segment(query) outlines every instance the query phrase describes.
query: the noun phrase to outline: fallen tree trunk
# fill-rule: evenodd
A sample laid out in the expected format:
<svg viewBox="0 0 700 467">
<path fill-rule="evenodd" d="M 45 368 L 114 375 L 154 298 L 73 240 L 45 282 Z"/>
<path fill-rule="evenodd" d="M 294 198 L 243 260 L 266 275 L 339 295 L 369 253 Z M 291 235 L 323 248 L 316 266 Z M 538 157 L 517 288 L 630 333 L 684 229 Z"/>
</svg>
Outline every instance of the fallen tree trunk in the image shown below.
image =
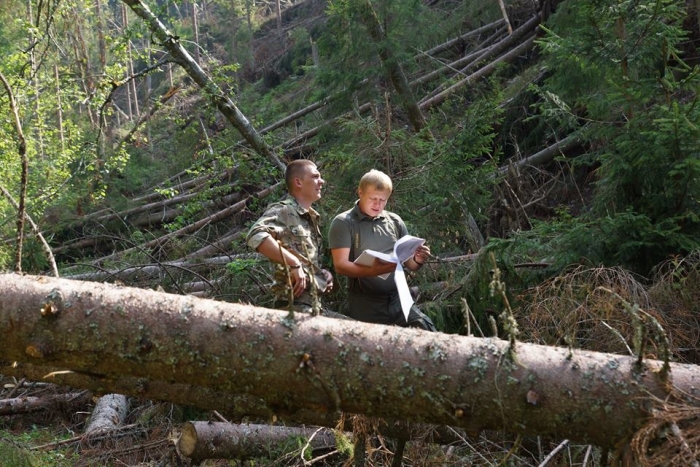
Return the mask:
<svg viewBox="0 0 700 467">
<path fill-rule="evenodd" d="M 204 90 L 207 97 L 216 105 L 218 109 L 241 134 L 257 153 L 266 157 L 283 172 L 286 166 L 278 157 L 232 100 L 218 86 L 190 55 L 180 42 L 178 37 L 172 34 L 144 3 L 139 0 L 122 0 L 137 15 L 143 19 L 151 31 L 168 51 L 178 62 L 192 79 Z"/>
<path fill-rule="evenodd" d="M 249 201 L 255 198 L 263 198 L 278 188 L 281 182 L 274 184 L 228 207 L 177 230 L 130 248 L 101 257 L 89 263 L 94 266 L 101 264 L 109 260 L 115 259 L 130 252 L 138 252 L 153 248 L 163 244 L 168 240 L 190 234 L 195 232 L 207 225 L 215 223 L 231 217 L 236 213 L 244 209 Z M 68 273 L 73 272 L 69 268 Z"/>
<path fill-rule="evenodd" d="M 116 428 L 122 424 L 126 418 L 129 406 L 127 397 L 119 394 L 107 394 L 99 398 L 94 408 L 89 422 L 85 430 L 86 434 L 91 434 L 103 431 L 111 430 Z"/>
<path fill-rule="evenodd" d="M 77 393 L 55 394 L 49 394 L 41 396 L 26 396 L 9 399 L 0 400 L 0 415 L 11 415 L 48 410 L 54 410 L 60 407 L 73 407 L 84 406 L 90 399 L 90 394 L 86 391 L 82 391 Z"/>
<path fill-rule="evenodd" d="M 503 39 L 492 46 L 485 48 L 480 55 L 464 64 L 452 78 L 464 76 L 474 68 L 482 63 L 487 62 L 487 66 L 491 66 L 498 61 L 497 57 L 515 45 L 514 49 L 520 49 L 519 43 L 521 39 L 526 39 L 532 35 L 531 32 L 539 26 L 540 22 L 540 16 L 536 15 L 522 25 L 513 33 L 508 35 Z M 436 89 L 427 96 L 422 99 L 422 103 L 429 100 L 451 86 L 451 81 L 445 81 Z M 510 52 L 502 54 L 509 57 Z"/>
<path fill-rule="evenodd" d="M 670 378 L 663 375 L 661 361 L 645 360 L 641 364 L 633 357 L 519 343 L 516 350 L 507 341 L 459 336 L 297 314 L 132 288 L 51 278 L 0 274 L 0 328 L 6 340 L 0 351 L 0 359 L 61 367 L 105 378 L 128 377 L 206 387 L 214 392 L 249 395 L 261 399 L 275 415 L 308 410 L 320 412 L 362 414 L 372 417 L 461 427 L 470 432 L 489 429 L 576 440 L 612 448 L 629 438 L 652 415 L 652 398 L 668 399 L 671 393 L 689 406 L 697 403 L 700 386 L 700 369 L 694 365 L 669 364 Z M 198 406 L 199 400 L 193 398 L 190 405 Z"/>
<path fill-rule="evenodd" d="M 414 57 L 415 60 L 425 57 L 433 58 L 438 54 L 446 50 L 453 48 L 462 48 L 467 41 L 475 36 L 479 37 L 482 34 L 497 28 L 505 22 L 502 18 L 493 22 L 472 30 L 462 35 L 447 41 L 427 50 L 422 52 Z"/>
<path fill-rule="evenodd" d="M 325 428 L 310 428 L 247 424 L 235 424 L 216 422 L 194 421 L 183 424 L 176 446 L 180 453 L 195 462 L 200 462 L 207 459 L 243 459 L 269 455 L 271 446 L 280 446 L 290 442 L 290 438 L 303 438 L 311 449 L 331 448 L 335 447 L 335 435 L 332 430 Z"/>
<path fill-rule="evenodd" d="M 287 424 L 314 426 L 336 427 L 339 422 L 339 414 L 318 412 L 305 409 L 283 414 L 276 414 L 259 398 L 248 395 L 214 391 L 204 386 L 172 383 L 150 379 L 125 376 L 115 379 L 23 363 L 18 363 L 11 365 L 0 365 L 0 374 L 38 381 L 49 381 L 54 384 L 68 387 L 89 389 L 93 394 L 99 395 L 112 391 L 146 400 L 166 401 L 185 406 L 195 406 L 201 409 L 214 410 L 225 415 L 229 421 L 241 423 L 245 420 L 265 421 L 276 418 Z M 425 425 L 412 425 L 408 434 L 405 425 L 385 418 L 378 428 L 379 434 L 392 438 L 406 437 L 436 444 L 449 444 L 459 442 L 464 435 L 461 431 L 447 426 Z M 352 422 L 347 416 L 342 430 L 352 432 Z"/>
<path fill-rule="evenodd" d="M 185 184 L 180 185 L 172 188 L 178 192 L 178 196 L 168 197 L 157 192 L 149 195 L 153 200 L 148 200 L 144 197 L 144 203 L 136 207 L 117 212 L 107 210 L 103 210 L 87 215 L 80 219 L 83 223 L 89 220 L 96 222 L 104 223 L 116 219 L 125 219 L 144 212 L 154 210 L 158 210 L 162 211 L 167 207 L 188 202 L 199 194 L 204 189 L 215 183 L 223 182 L 225 178 L 229 178 L 234 175 L 238 168 L 234 167 L 222 171 L 216 175 L 215 180 L 212 180 L 211 173 L 188 182 L 192 185 L 187 190 Z M 131 199 L 132 202 L 140 202 L 140 199 Z"/>
<path fill-rule="evenodd" d="M 66 387 L 87 389 L 96 395 L 100 395 L 117 392 L 121 394 L 147 400 L 166 401 L 185 406 L 194 406 L 206 410 L 216 410 L 226 415 L 229 420 L 240 422 L 246 418 L 271 419 L 276 415 L 261 399 L 241 394 L 236 394 L 214 391 L 204 386 L 167 382 L 151 378 L 143 378 L 126 375 L 114 378 L 106 376 L 68 370 L 63 367 L 52 367 L 20 362 L 0 365 L 0 374 L 36 381 L 43 381 Z M 302 424 L 332 426 L 338 420 L 308 411 L 302 411 L 286 416 L 285 421 Z"/>
<path fill-rule="evenodd" d="M 483 57 L 484 53 L 494 47 L 493 42 L 500 40 L 505 32 L 505 29 L 499 29 L 475 47 L 470 53 L 419 77 L 411 81 L 410 85 L 413 87 L 426 83 L 445 74 L 458 72 L 462 69 L 467 67 Z M 424 98 L 428 98 L 432 95 L 436 94 L 439 90 L 433 92 Z"/>
<path fill-rule="evenodd" d="M 515 168 L 519 169 L 526 166 L 537 166 L 542 165 L 552 160 L 557 156 L 565 153 L 571 149 L 582 144 L 582 138 L 578 133 L 574 133 L 560 140 L 538 152 L 534 154 L 518 160 L 513 161 L 512 164 Z M 498 174 L 504 175 L 509 171 L 510 164 L 498 168 Z"/>
<path fill-rule="evenodd" d="M 477 80 L 488 76 L 496 70 L 497 66 L 504 62 L 509 62 L 534 47 L 535 35 L 532 35 L 515 48 L 490 62 L 487 65 L 455 83 L 443 90 L 420 101 L 419 105 L 421 109 L 429 109 L 442 103 L 455 91 L 465 86 L 473 83 Z"/>
</svg>

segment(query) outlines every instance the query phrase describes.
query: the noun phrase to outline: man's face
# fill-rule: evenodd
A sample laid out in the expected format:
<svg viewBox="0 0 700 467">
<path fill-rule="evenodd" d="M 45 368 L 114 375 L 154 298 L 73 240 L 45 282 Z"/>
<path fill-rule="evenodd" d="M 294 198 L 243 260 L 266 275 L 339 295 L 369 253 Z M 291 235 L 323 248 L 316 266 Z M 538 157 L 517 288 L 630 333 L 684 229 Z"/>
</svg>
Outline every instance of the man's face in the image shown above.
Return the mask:
<svg viewBox="0 0 700 467">
<path fill-rule="evenodd" d="M 299 193 L 299 197 L 311 203 L 315 202 L 321 198 L 321 194 L 322 188 L 325 183 L 320 174 L 316 166 L 308 166 L 303 176 L 298 179 L 300 183 Z"/>
<path fill-rule="evenodd" d="M 373 218 L 376 217 L 382 213 L 391 194 L 390 190 L 381 190 L 370 186 L 358 191 L 359 199 L 359 209 L 366 215 Z"/>
</svg>

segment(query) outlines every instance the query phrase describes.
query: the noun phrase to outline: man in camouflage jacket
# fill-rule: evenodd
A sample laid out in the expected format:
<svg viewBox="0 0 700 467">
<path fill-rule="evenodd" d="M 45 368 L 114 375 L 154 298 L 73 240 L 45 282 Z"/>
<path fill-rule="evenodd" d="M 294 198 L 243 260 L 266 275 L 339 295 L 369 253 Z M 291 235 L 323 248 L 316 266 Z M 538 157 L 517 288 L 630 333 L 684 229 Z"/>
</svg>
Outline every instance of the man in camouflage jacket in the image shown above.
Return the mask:
<svg viewBox="0 0 700 467">
<path fill-rule="evenodd" d="M 319 226 L 319 214 L 311 207 L 313 203 L 321 198 L 321 190 L 325 183 L 315 164 L 308 160 L 296 160 L 289 163 L 285 171 L 285 180 L 289 194 L 285 199 L 271 204 L 251 228 L 247 237 L 249 247 L 265 256 L 275 264 L 275 284 L 272 289 L 275 295 L 275 308 L 286 309 L 317 314 L 321 313 L 320 295 L 331 290 L 333 286 L 333 279 L 330 271 L 320 268 L 320 258 L 322 250 L 322 238 Z"/>
</svg>

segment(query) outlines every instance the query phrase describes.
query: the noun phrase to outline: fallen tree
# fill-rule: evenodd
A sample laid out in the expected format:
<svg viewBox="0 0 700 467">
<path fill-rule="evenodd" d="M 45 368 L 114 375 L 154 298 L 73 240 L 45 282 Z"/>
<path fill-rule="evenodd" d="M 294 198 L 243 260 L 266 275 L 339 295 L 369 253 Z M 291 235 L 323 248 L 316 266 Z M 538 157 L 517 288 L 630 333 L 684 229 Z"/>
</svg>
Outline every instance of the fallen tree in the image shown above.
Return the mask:
<svg viewBox="0 0 700 467">
<path fill-rule="evenodd" d="M 45 381 L 60 386 L 89 389 L 95 396 L 115 391 L 144 400 L 155 400 L 166 401 L 181 405 L 196 405 L 199 409 L 211 410 L 226 415 L 228 421 L 241 423 L 246 420 L 266 421 L 278 418 L 286 424 L 293 425 L 337 427 L 339 423 L 338 413 L 325 413 L 304 409 L 278 417 L 261 399 L 247 395 L 217 392 L 203 386 L 181 384 L 128 376 L 113 378 L 33 365 L 26 363 L 15 363 L 10 365 L 0 365 L 0 374 L 35 381 Z M 397 438 L 406 437 L 436 444 L 449 444 L 459 442 L 463 433 L 447 426 L 425 425 L 412 424 L 407 431 L 405 424 L 384 418 L 382 423 L 377 426 L 378 433 L 389 438 Z M 345 417 L 342 429 L 349 432 L 353 429 L 351 420 Z M 31 383 L 34 385 L 47 383 Z"/>
<path fill-rule="evenodd" d="M 88 434 L 115 429 L 123 423 L 127 415 L 129 407 L 129 403 L 126 396 L 118 394 L 106 394 L 98 400 L 93 410 L 88 424 L 85 431 Z"/>
<path fill-rule="evenodd" d="M 32 412 L 53 410 L 59 407 L 68 407 L 72 408 L 79 407 L 83 407 L 90 399 L 90 393 L 85 391 L 75 393 L 57 394 L 53 394 L 41 396 L 24 396 L 8 399 L 0 400 L 0 416 L 9 415 L 13 415 Z"/>
<path fill-rule="evenodd" d="M 178 37 L 170 32 L 167 28 L 151 11 L 146 5 L 139 0 L 122 0 L 133 12 L 144 20 L 153 34 L 161 41 L 163 46 L 201 88 L 207 91 L 207 95 L 211 101 L 226 118 L 241 134 L 244 138 L 257 153 L 264 156 L 284 172 L 285 165 L 277 156 L 274 151 L 266 142 L 232 100 L 223 92 L 209 75 L 203 70 L 182 45 Z"/>
<path fill-rule="evenodd" d="M 185 423 L 181 428 L 181 432 L 176 444 L 179 452 L 196 463 L 208 459 L 223 459 L 246 458 L 269 455 L 271 446 L 279 447 L 290 442 L 290 438 L 299 438 L 304 439 L 306 449 L 324 449 L 335 448 L 336 441 L 334 431 L 324 428 L 314 428 L 292 427 L 250 424 L 232 424 L 220 422 L 195 421 Z"/>
<path fill-rule="evenodd" d="M 133 288 L 44 277 L 0 274 L 0 329 L 5 337 L 0 359 L 59 367 L 105 379 L 127 376 L 133 378 L 204 387 L 225 394 L 249 395 L 263 401 L 270 411 L 281 416 L 303 410 L 332 414 L 343 412 L 390 419 L 460 427 L 472 433 L 487 429 L 571 439 L 610 448 L 622 445 L 660 408 L 653 400 L 673 400 L 696 406 L 700 383 L 700 370 L 694 365 L 671 364 L 625 356 L 517 343 L 495 339 L 473 338 L 318 317 Z M 190 405 L 197 406 L 199 401 L 193 396 Z"/>
</svg>

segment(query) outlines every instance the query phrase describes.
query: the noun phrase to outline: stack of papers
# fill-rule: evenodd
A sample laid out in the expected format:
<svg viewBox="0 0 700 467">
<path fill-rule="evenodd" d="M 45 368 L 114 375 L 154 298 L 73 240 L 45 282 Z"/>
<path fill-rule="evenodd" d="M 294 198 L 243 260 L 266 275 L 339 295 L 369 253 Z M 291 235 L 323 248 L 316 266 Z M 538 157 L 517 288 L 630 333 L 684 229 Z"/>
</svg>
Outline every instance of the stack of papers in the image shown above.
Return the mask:
<svg viewBox="0 0 700 467">
<path fill-rule="evenodd" d="M 359 257 L 353 263 L 365 266 L 371 266 L 374 262 L 375 258 L 390 263 L 402 264 L 413 256 L 418 247 L 425 243 L 425 239 L 407 235 L 398 240 L 394 246 L 393 252 L 387 254 L 373 250 L 368 249 L 363 251 Z M 379 275 L 383 279 L 387 278 L 389 274 Z"/>
</svg>

